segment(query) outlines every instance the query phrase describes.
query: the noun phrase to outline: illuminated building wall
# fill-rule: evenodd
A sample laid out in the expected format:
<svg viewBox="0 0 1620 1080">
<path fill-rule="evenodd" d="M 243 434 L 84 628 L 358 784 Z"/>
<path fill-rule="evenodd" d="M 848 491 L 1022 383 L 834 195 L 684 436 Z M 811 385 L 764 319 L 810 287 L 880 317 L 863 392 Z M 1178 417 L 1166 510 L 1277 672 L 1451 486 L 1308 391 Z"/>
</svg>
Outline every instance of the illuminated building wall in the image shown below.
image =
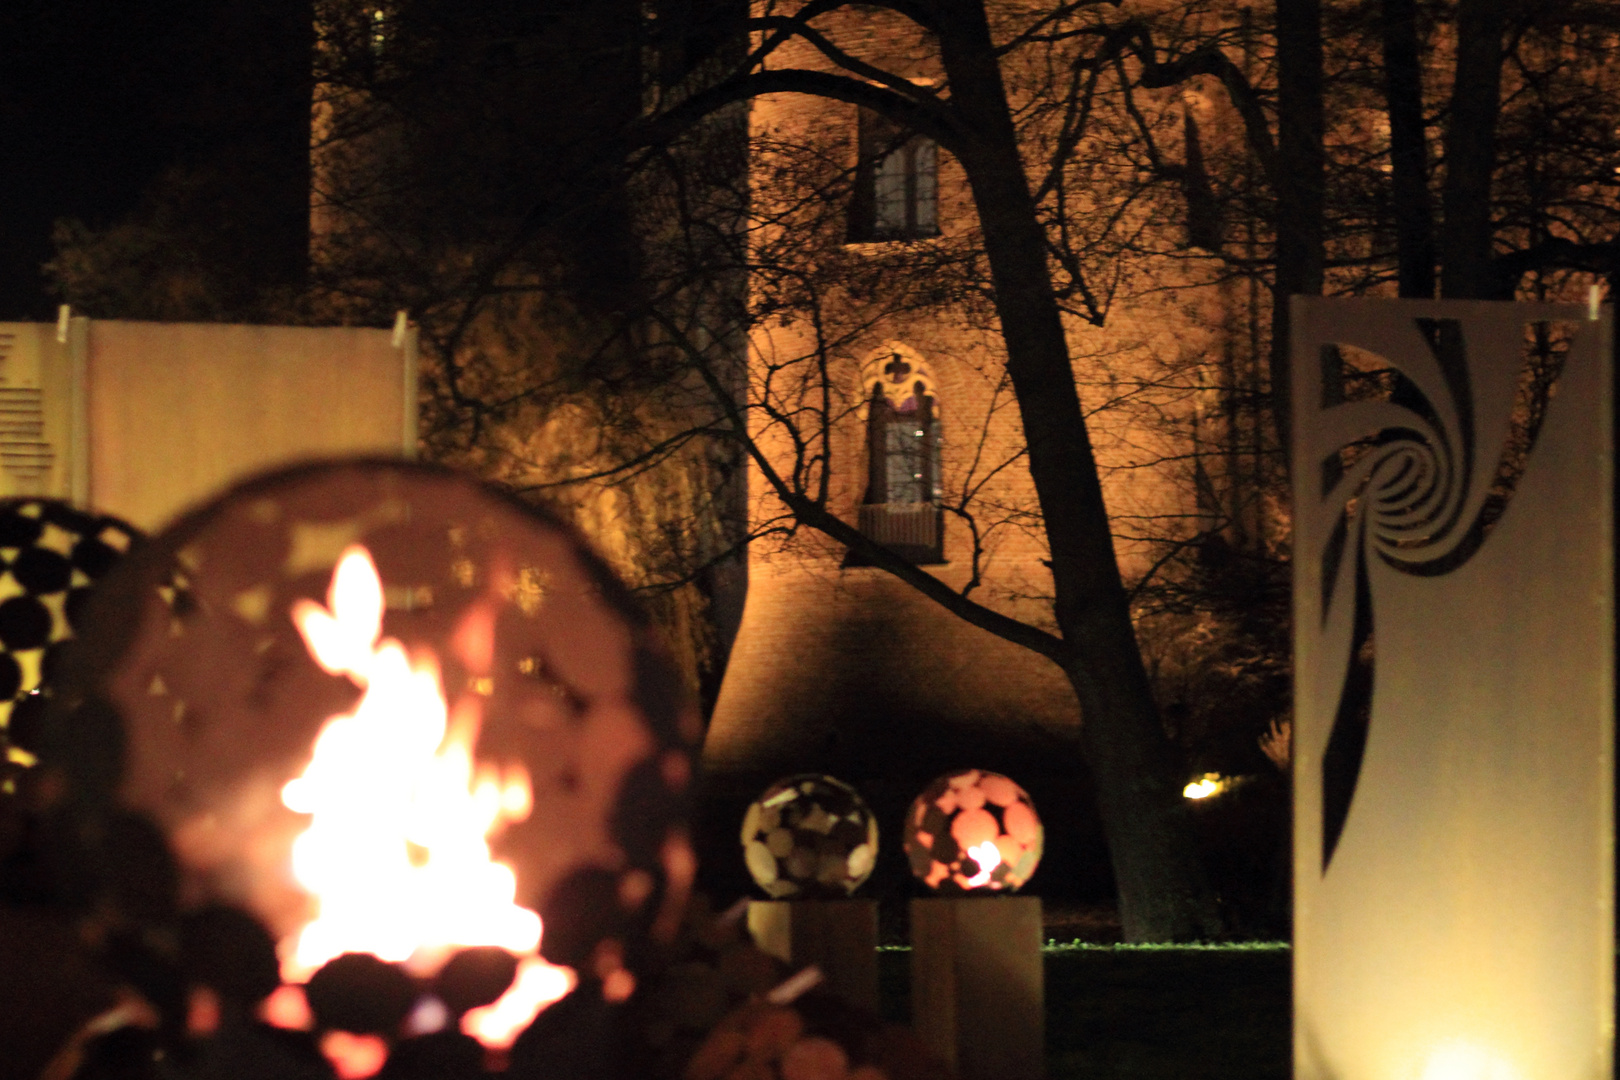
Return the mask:
<svg viewBox="0 0 1620 1080">
<path fill-rule="evenodd" d="M 748 604 L 704 753 L 712 778 L 743 790 L 780 772 L 822 768 L 848 779 L 913 770 L 915 786 L 947 767 L 981 765 L 1027 776 L 1029 769 L 1073 770 L 1079 715 L 1071 688 L 1056 665 L 961 620 L 880 569 L 851 564 L 842 548 L 802 530 L 790 544 L 767 539 L 750 547 Z M 947 494 L 984 479 L 979 509 L 989 530 L 972 599 L 1029 622 L 1051 620 L 1044 532 L 1013 520 L 1035 507 L 1034 489 L 1018 455 L 1023 432 L 1002 377 L 1002 343 L 991 322 L 949 301 L 919 302 L 915 291 L 927 270 L 899 267 L 888 311 L 882 295 L 851 297 L 831 287 L 823 316 L 841 337 L 830 350 L 836 408 L 844 411 L 830 442 L 831 510 L 870 534 L 889 525 L 871 506 L 871 393 L 888 372 L 906 368 L 885 392 L 897 402 L 922 378 L 938 433 L 936 479 Z M 1225 286 L 1190 288 L 1173 302 L 1160 293 L 1116 304 L 1105 329 L 1071 320 L 1071 349 L 1083 405 L 1092 410 L 1119 396 L 1128 400 L 1089 418 L 1126 576 L 1140 575 L 1162 549 L 1130 536 L 1196 529 L 1209 518 L 1193 494 L 1186 464 L 1189 435 L 1217 441 L 1226 433 L 1214 396 L 1186 386 L 1217 381 L 1220 373 L 1198 363 L 1245 348 L 1249 312 Z M 876 136 L 853 105 L 779 94 L 753 102 L 750 125 L 756 139 L 813 147 L 857 176 L 846 235 L 838 221 L 828 226 L 829 260 L 895 260 L 899 251 L 945 250 L 979 228 L 961 168 L 943 149 L 925 158 L 934 176 L 917 179 L 917 156 L 879 166 L 871 179 L 862 179 L 858 153 Z M 842 50 L 930 86 L 941 77 L 932 49 L 898 16 L 864 10 L 819 20 Z M 972 534 L 961 518 L 946 512 L 937 552 L 910 550 L 930 574 L 959 591 L 972 579 Z M 756 386 L 770 366 L 816 351 L 813 326 L 769 321 L 754 332 L 752 362 Z M 770 162 L 756 158 L 753 185 L 761 217 L 792 196 L 779 196 Z M 767 522 L 781 512 L 756 470 L 749 479 L 752 521 Z M 783 49 L 773 62 L 785 67 L 829 68 L 825 59 L 803 45 Z M 779 468 L 791 461 L 789 440 L 767 430 L 763 439 Z M 1162 284 L 1190 284 L 1198 272 L 1160 268 Z M 1182 387 L 1148 386 L 1174 368 L 1186 376 Z M 1184 223 L 1171 219 L 1157 237 L 1174 246 Z M 919 189 L 937 195 L 932 210 L 913 207 Z M 1180 98 L 1166 97 L 1176 120 L 1170 143 L 1180 135 Z M 1211 104 L 1199 99 L 1209 129 L 1220 128 Z M 891 538 L 902 551 L 912 538 L 897 524 Z M 911 435 L 932 442 L 919 411 Z M 1225 459 L 1206 464 L 1219 482 Z M 997 764 L 982 755 L 1017 753 Z"/>
</svg>

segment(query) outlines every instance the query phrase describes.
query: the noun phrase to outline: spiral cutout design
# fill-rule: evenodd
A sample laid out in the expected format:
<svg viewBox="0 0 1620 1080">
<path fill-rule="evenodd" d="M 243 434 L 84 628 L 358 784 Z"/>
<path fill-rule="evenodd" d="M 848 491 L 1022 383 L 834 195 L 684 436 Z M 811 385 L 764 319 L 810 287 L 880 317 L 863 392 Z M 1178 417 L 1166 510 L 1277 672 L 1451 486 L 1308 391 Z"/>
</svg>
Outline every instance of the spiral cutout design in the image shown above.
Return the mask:
<svg viewBox="0 0 1620 1080">
<path fill-rule="evenodd" d="M 1341 528 L 1358 527 L 1361 541 L 1375 550 L 1386 564 L 1403 572 L 1427 576 L 1451 571 L 1477 549 L 1479 509 L 1475 474 L 1476 452 L 1473 410 L 1460 333 L 1451 323 L 1455 338 L 1455 364 L 1441 363 L 1450 399 L 1437 404 L 1413 381 L 1400 374 L 1388 401 L 1357 403 L 1340 406 L 1360 435 L 1354 443 L 1372 443 L 1331 487 L 1326 506 L 1340 508 Z M 1438 359 L 1453 349 L 1447 347 L 1449 334 L 1432 332 L 1427 335 Z M 1336 448 L 1323 462 L 1325 482 L 1336 469 L 1341 448 Z M 1336 582 L 1338 565 L 1324 563 L 1324 585 Z M 1330 545 L 1329 557 L 1343 550 Z"/>
<path fill-rule="evenodd" d="M 1477 550 L 1485 534 L 1483 490 L 1489 479 L 1478 471 L 1475 409 L 1461 325 L 1456 320 L 1419 320 L 1438 378 L 1424 388 L 1403 372 L 1396 375 L 1387 400 L 1344 403 L 1325 399 L 1335 436 L 1321 464 L 1324 499 L 1319 510 L 1336 517 L 1322 556 L 1323 620 L 1349 619 L 1348 651 L 1334 722 L 1322 760 L 1323 822 L 1322 872 L 1327 870 L 1342 833 L 1359 777 L 1370 721 L 1374 663 L 1372 598 L 1368 570 L 1369 551 L 1394 570 L 1420 576 L 1436 576 L 1458 568 Z M 1349 446 L 1362 451 L 1348 466 L 1342 465 L 1342 452 Z M 1324 398 L 1339 389 L 1330 380 Z"/>
</svg>

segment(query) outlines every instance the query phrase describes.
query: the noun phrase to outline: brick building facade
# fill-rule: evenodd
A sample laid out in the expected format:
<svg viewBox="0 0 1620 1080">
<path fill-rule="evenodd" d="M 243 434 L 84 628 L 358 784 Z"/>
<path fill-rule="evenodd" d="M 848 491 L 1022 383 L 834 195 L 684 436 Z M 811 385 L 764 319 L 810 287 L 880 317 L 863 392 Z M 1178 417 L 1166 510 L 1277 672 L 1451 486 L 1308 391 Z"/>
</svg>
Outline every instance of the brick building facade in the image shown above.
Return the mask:
<svg viewBox="0 0 1620 1080">
<path fill-rule="evenodd" d="M 905 554 L 950 587 L 1009 616 L 1050 629 L 1050 576 L 1015 403 L 1003 376 L 1001 339 L 983 304 L 957 292 L 931 303 L 917 279 L 955 274 L 979 227 L 962 171 L 950 155 L 843 102 L 779 94 L 753 102 L 750 126 L 758 151 L 752 178 L 757 217 L 780 222 L 761 231 L 763 249 L 794 228 L 811 237 L 799 251 L 829 270 L 814 318 L 775 317 L 757 325 L 750 358 L 755 394 L 817 357 L 832 371 L 826 466 L 829 508 L 869 537 Z M 791 540 L 751 547 L 747 605 L 709 732 L 703 760 L 725 807 L 786 772 L 823 769 L 855 783 L 893 814 L 931 777 L 951 767 L 978 766 L 1009 771 L 1069 822 L 1089 812 L 1077 741 L 1081 717 L 1066 675 L 1047 659 L 965 622 L 881 569 L 860 564 L 842 548 L 801 529 Z M 1071 319 L 1070 345 L 1127 580 L 1142 575 L 1170 537 L 1191 535 L 1209 524 L 1190 462 L 1200 436 L 1225 435 L 1203 369 L 1244 347 L 1248 316 L 1231 286 L 1195 286 L 1198 271 L 1158 266 L 1159 287 L 1115 304 L 1103 328 Z M 816 23 L 846 54 L 923 85 L 938 85 L 939 64 L 913 26 L 892 13 L 867 10 Z M 779 469 L 791 471 L 799 447 L 785 422 L 761 422 L 757 435 Z M 1199 111 L 1207 129 L 1220 126 L 1203 99 L 1167 96 L 1160 122 L 1179 135 L 1185 109 Z M 826 58 L 800 40 L 773 56 L 775 66 L 834 70 Z M 820 188 L 826 206 L 805 210 L 819 195 L 802 178 L 806 155 L 844 174 Z M 781 511 L 756 467 L 748 482 L 756 524 Z M 1185 216 L 1156 220 L 1143 205 L 1141 225 L 1182 248 Z M 973 529 L 950 502 L 973 512 L 984 544 L 975 565 Z M 1006 76 L 1016 110 L 1028 88 L 1016 69 Z M 1083 837 L 1072 856 L 1095 868 L 1096 843 Z M 1031 155 L 1039 154 L 1039 128 L 1030 130 Z"/>
</svg>

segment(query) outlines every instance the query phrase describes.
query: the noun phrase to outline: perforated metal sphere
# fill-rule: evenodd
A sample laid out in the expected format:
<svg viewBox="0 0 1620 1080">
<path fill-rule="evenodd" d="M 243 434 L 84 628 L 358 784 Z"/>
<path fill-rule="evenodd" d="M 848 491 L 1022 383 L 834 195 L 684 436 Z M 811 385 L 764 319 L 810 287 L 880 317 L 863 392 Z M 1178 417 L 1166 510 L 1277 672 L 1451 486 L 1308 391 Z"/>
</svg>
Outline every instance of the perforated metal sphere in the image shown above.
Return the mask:
<svg viewBox="0 0 1620 1080">
<path fill-rule="evenodd" d="M 294 613 L 312 609 L 334 621 L 337 568 L 357 549 L 370 564 L 373 595 L 348 602 L 354 611 L 377 605 L 357 647 L 408 656 L 434 688 L 447 732 L 413 742 L 428 753 L 453 730 L 464 743 L 466 782 L 530 789 L 522 805 L 486 831 L 489 855 L 511 873 L 512 900 L 544 918 L 543 955 L 557 964 L 601 969 L 642 962 L 644 935 L 667 941 L 677 933 L 695 863 L 687 839 L 687 799 L 699 719 L 645 616 L 601 561 L 556 517 L 447 469 L 386 460 L 341 460 L 294 467 L 248 480 L 180 519 L 122 559 L 95 588 L 77 644 L 64 666 L 62 699 L 91 702 L 117 725 L 123 751 L 115 792 L 98 793 L 155 822 L 173 845 L 189 893 L 249 908 L 285 941 L 317 912 L 309 891 L 288 871 L 293 844 L 312 827 L 313 812 L 287 802 L 288 783 L 309 771 L 322 734 L 358 711 L 370 680 L 316 655 Z M 341 768 L 384 791 L 392 760 L 377 750 L 351 755 Z M 387 857 L 419 867 L 426 857 L 389 839 Z M 404 710 L 378 710 L 378 725 L 405 732 Z"/>
<path fill-rule="evenodd" d="M 25 498 L 0 501 L 0 793 L 10 790 L 12 771 L 32 763 L 44 736 L 41 726 L 61 648 L 76 635 L 92 586 L 119 561 L 141 534 L 118 518 L 93 514 L 58 499 Z"/>
<path fill-rule="evenodd" d="M 927 885 L 942 892 L 1016 891 L 1033 875 L 1043 852 L 1044 830 L 1027 792 L 1005 775 L 981 770 L 965 770 L 944 775 L 929 784 L 907 811 L 904 846 L 913 874 Z"/>
<path fill-rule="evenodd" d="M 772 898 L 839 898 L 851 895 L 871 873 L 879 846 L 876 820 L 857 791 L 833 777 L 805 773 L 776 781 L 747 809 L 740 836 L 748 869 L 755 882 Z"/>
</svg>

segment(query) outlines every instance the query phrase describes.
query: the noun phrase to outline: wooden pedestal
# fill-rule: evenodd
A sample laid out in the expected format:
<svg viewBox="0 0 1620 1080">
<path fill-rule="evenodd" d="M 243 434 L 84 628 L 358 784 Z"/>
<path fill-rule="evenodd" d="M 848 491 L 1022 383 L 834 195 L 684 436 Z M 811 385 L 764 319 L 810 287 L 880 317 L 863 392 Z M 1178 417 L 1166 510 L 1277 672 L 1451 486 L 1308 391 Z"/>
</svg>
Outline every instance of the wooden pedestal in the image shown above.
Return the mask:
<svg viewBox="0 0 1620 1080">
<path fill-rule="evenodd" d="M 842 900 L 795 900 L 751 901 L 747 915 L 750 934 L 761 949 L 798 969 L 813 964 L 820 968 L 826 978 L 820 987 L 852 1004 L 875 1013 L 879 1011 L 877 956 L 877 901 L 863 899 Z"/>
<path fill-rule="evenodd" d="M 920 1038 L 964 1080 L 1035 1080 L 1044 1075 L 1044 986 L 1041 951 L 1042 933 L 1042 902 L 1035 897 L 917 898 L 911 902 L 911 1009 L 913 1026 Z"/>
</svg>

